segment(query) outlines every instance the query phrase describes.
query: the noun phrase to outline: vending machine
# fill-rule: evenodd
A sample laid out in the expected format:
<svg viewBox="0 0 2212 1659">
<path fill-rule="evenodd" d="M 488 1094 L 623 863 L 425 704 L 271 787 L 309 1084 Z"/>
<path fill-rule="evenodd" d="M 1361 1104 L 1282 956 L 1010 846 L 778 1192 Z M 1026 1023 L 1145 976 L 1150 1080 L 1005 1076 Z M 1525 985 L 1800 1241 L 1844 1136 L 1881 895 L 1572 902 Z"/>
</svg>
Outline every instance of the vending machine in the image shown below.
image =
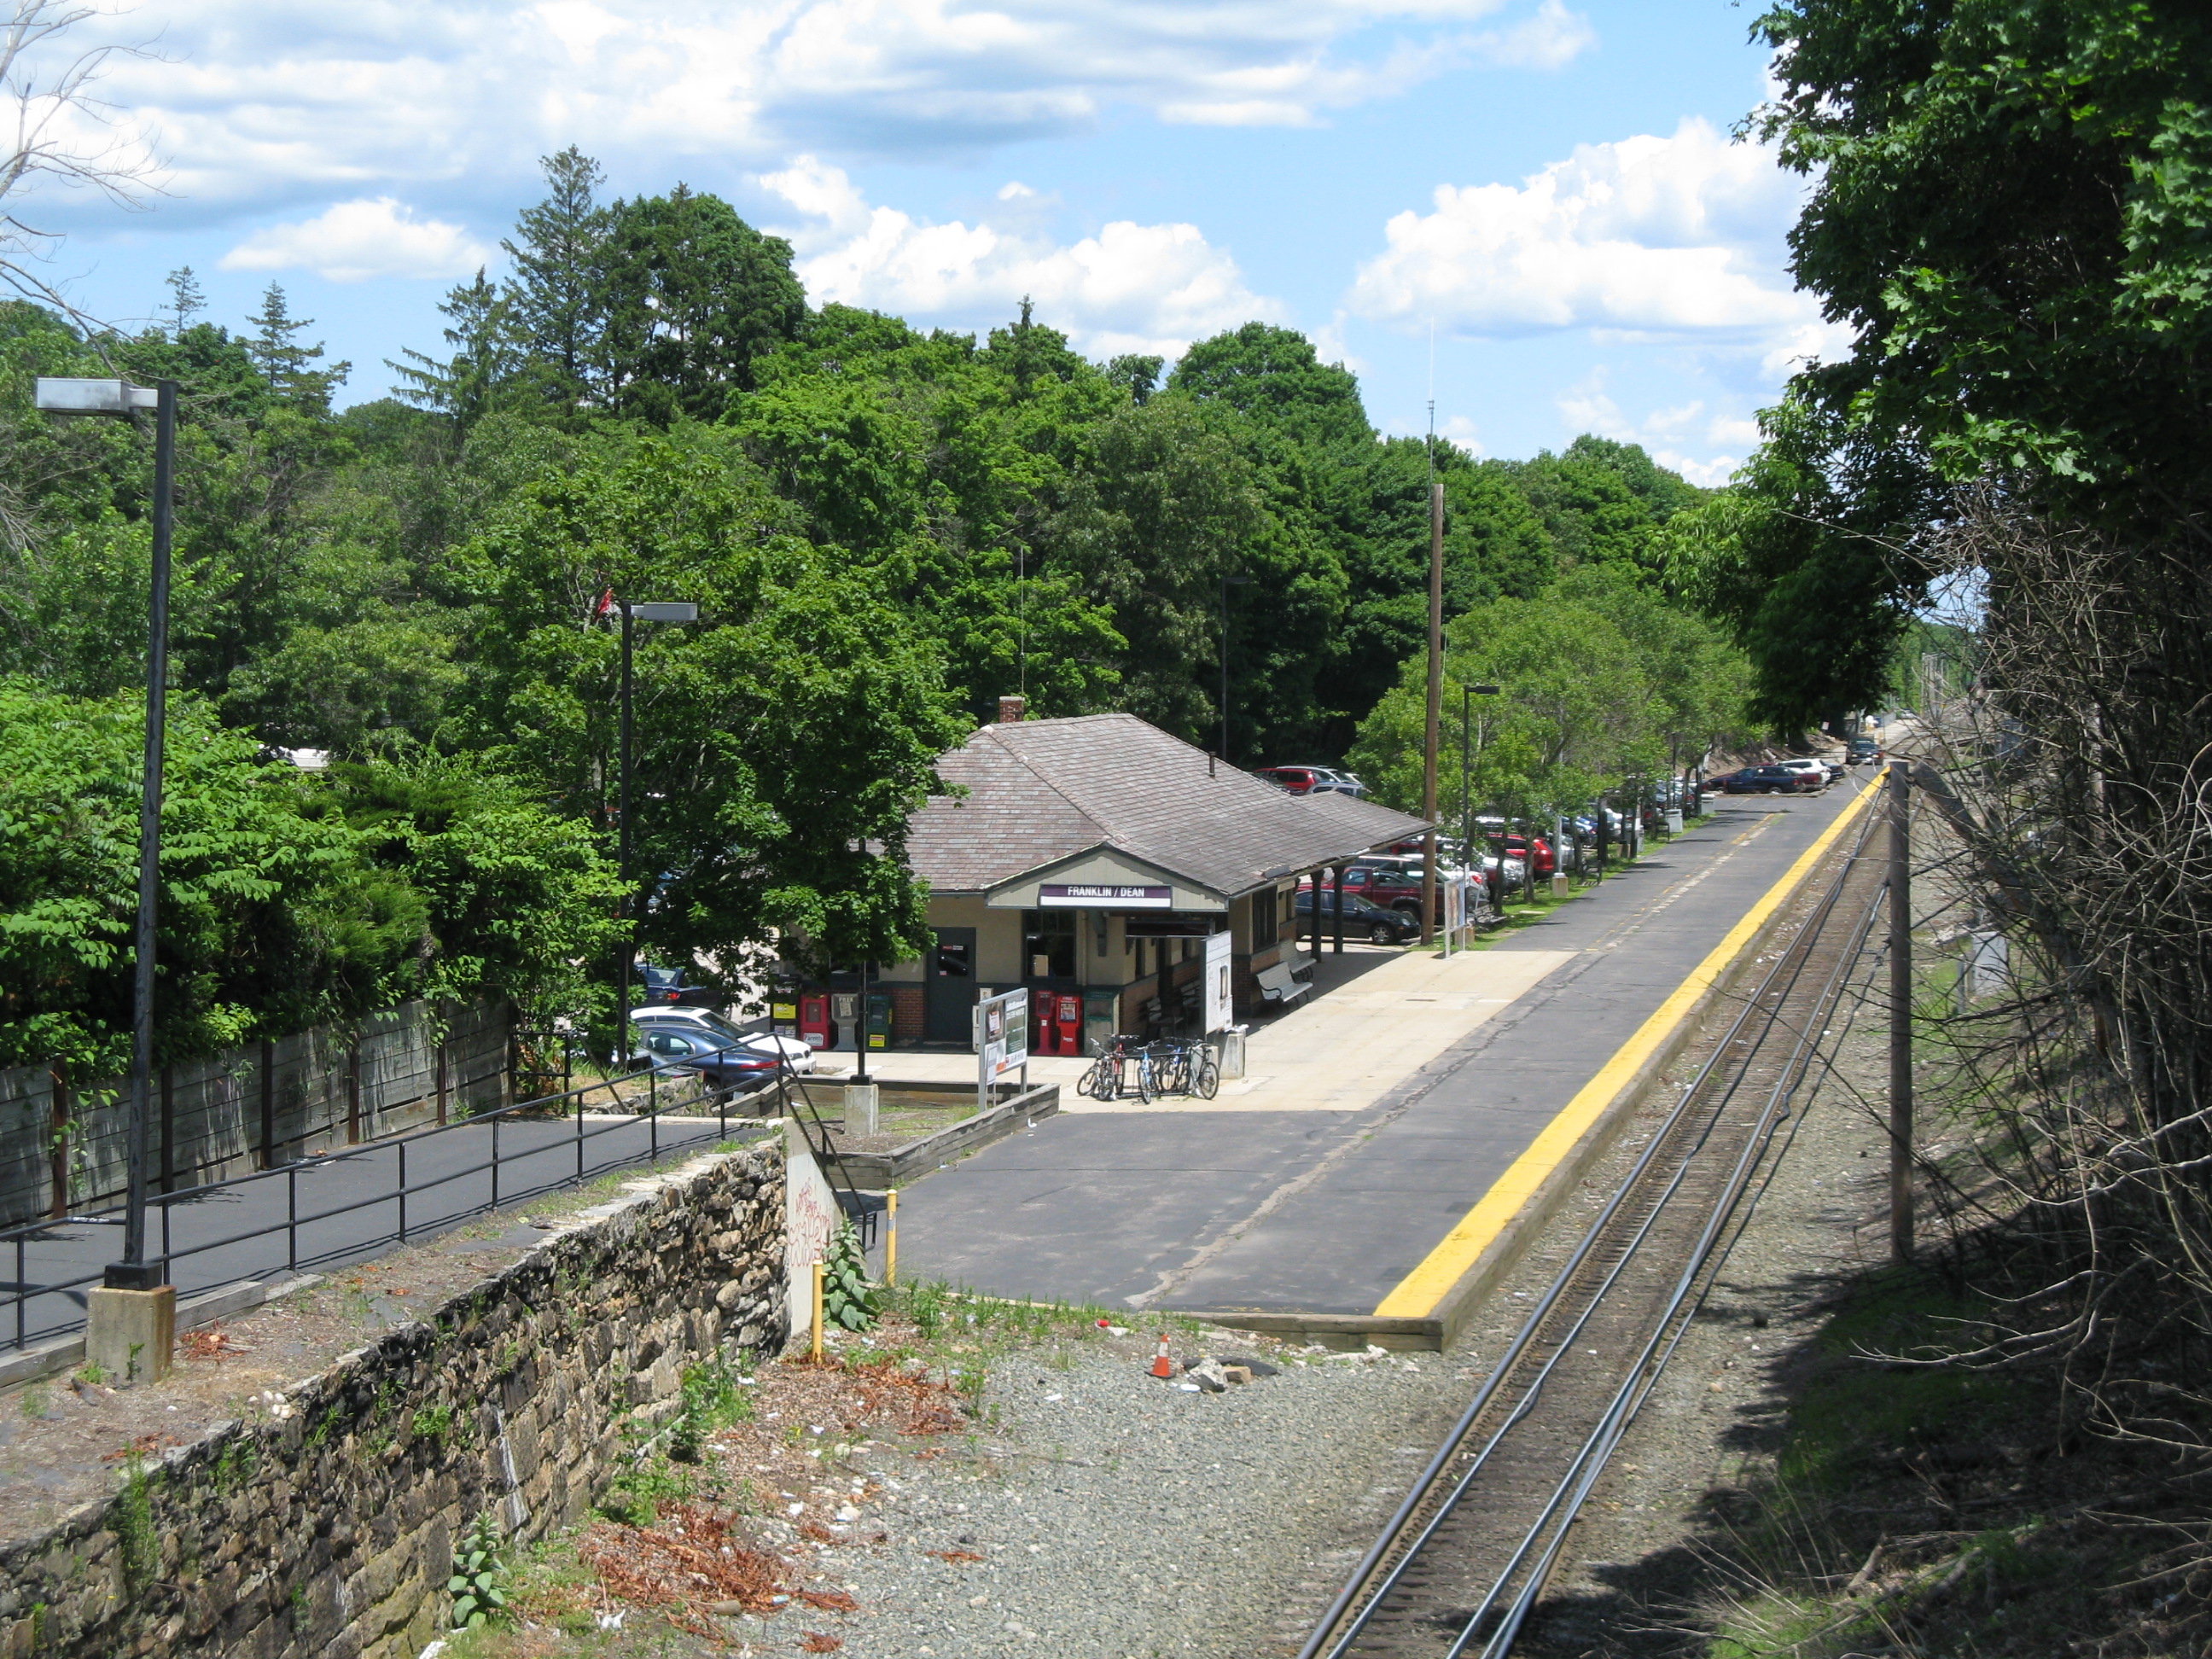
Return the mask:
<svg viewBox="0 0 2212 1659">
<path fill-rule="evenodd" d="M 1083 1002 L 1078 994 L 1061 992 L 1054 997 L 1054 1051 L 1063 1055 L 1077 1055 L 1082 1053 Z"/>
<path fill-rule="evenodd" d="M 887 1049 L 893 1033 L 893 999 L 889 993 L 871 993 L 868 998 L 867 1047 L 872 1050 Z"/>
<path fill-rule="evenodd" d="M 828 1049 L 831 1041 L 831 1022 L 830 1000 L 828 993 L 807 993 L 799 998 L 799 1036 L 814 1050 Z"/>
<path fill-rule="evenodd" d="M 831 1010 L 830 1048 L 839 1052 L 858 1052 L 860 1030 L 860 995 L 857 993 L 832 993 L 830 1000 Z"/>
</svg>

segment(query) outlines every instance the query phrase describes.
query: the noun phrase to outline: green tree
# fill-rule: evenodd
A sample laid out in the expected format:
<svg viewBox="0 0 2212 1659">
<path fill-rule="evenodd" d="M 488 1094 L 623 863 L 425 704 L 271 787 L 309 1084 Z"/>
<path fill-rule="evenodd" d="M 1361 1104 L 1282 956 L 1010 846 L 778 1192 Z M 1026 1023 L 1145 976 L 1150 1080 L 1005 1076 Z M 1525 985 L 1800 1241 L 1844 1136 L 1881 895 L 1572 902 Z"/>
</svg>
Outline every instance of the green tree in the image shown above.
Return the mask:
<svg viewBox="0 0 2212 1659">
<path fill-rule="evenodd" d="M 755 362 L 795 336 L 805 313 L 804 291 L 791 270 L 792 251 L 787 241 L 759 234 L 722 200 L 678 185 L 670 195 L 616 204 L 604 250 L 603 330 L 596 354 L 600 380 L 613 410 L 662 426 L 680 416 L 711 420 L 723 413 L 733 392 L 750 391 L 756 383 Z"/>
<path fill-rule="evenodd" d="M 540 161 L 549 194 L 519 216 L 516 236 L 501 241 L 514 270 L 505 288 L 506 318 L 522 351 L 540 367 L 539 385 L 550 415 L 568 420 L 594 395 L 593 374 L 605 325 L 605 249 L 612 216 L 596 198 L 604 176 L 599 164 L 572 145 Z"/>
<path fill-rule="evenodd" d="M 906 817 L 932 786 L 934 758 L 958 738 L 935 653 L 864 570 L 841 568 L 800 539 L 772 528 L 782 510 L 753 474 L 714 445 L 677 436 L 650 437 L 525 486 L 453 560 L 452 580 L 475 605 L 462 705 L 468 738 L 562 807 L 614 836 L 617 636 L 598 603 L 609 589 L 625 600 L 685 598 L 702 605 L 698 626 L 641 627 L 637 645 L 632 884 L 644 943 L 676 961 L 712 957 L 736 995 L 748 951 L 778 929 L 843 957 L 908 956 L 922 945 L 924 902 L 902 860 Z"/>
</svg>

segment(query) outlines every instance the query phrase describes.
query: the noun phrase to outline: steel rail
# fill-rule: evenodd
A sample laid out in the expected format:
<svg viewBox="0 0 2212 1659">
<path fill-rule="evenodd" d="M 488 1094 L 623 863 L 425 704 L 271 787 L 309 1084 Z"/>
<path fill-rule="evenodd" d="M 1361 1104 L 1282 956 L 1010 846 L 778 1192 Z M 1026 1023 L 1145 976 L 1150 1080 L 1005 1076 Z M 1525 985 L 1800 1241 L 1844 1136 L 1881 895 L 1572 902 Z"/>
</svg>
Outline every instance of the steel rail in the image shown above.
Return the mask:
<svg viewBox="0 0 2212 1659">
<path fill-rule="evenodd" d="M 1866 845 L 1869 828 L 1863 825 L 1849 855 L 1796 936 L 1751 993 L 1637 1159 L 1547 1286 L 1488 1377 L 1300 1649 L 1299 1659 L 1342 1659 L 1462 1499 L 1508 1431 L 1526 1417 L 1553 1370 L 1637 1253 L 1689 1173 L 1734 1098 L 1740 1077 L 1711 1102 L 1706 1121 L 1681 1151 L 1678 1165 L 1623 1251 L 1591 1294 L 1512 1409 L 1413 1539 L 1406 1535 L 1418 1513 L 1436 1499 L 1439 1483 L 1449 1466 L 1464 1455 L 1475 1428 L 1516 1374 L 1521 1360 L 1538 1340 L 1625 1207 L 1639 1194 L 1663 1150 L 1677 1144 L 1699 1095 L 1748 1023 L 1762 1015 L 1759 1042 L 1771 1034 Z M 1395 1553 L 1398 1558 L 1378 1580 L 1376 1573 Z"/>
<path fill-rule="evenodd" d="M 1819 1043 L 1810 1024 L 1800 1036 L 1701 1232 L 1654 1329 L 1596 1427 L 1587 1437 L 1545 1506 L 1448 1652 L 1445 1659 L 1458 1659 L 1545 1533 L 1562 1515 L 1567 1519 L 1553 1530 L 1538 1566 L 1526 1575 L 1509 1611 L 1483 1647 L 1481 1659 L 1504 1659 L 1565 1546 L 1573 1522 L 1617 1445 L 1686 1333 L 1711 1284 L 1727 1253 L 1715 1254 L 1777 1129 L 1793 1115 L 1790 1104 L 1812 1063 L 1807 1051 Z M 1829 1006 L 1857 957 L 1883 901 L 1879 891 L 1868 907 L 1815 1007 Z"/>
</svg>

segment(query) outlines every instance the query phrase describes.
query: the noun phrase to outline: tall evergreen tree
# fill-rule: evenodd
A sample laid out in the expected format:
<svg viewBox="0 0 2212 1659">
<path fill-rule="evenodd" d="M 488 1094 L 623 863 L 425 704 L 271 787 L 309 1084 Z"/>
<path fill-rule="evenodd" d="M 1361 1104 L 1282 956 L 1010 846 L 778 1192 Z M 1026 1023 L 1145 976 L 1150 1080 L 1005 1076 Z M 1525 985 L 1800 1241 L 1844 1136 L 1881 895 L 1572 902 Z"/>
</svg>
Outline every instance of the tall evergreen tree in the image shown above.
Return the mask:
<svg viewBox="0 0 2212 1659">
<path fill-rule="evenodd" d="M 174 331 L 180 335 L 190 326 L 191 316 L 206 308 L 206 301 L 191 267 L 186 264 L 170 273 L 167 280 L 173 295 L 172 309 L 174 320 Z"/>
<path fill-rule="evenodd" d="M 606 389 L 592 385 L 592 372 L 604 330 L 604 259 L 613 215 L 596 199 L 604 175 L 598 163 L 572 145 L 540 161 L 550 190 L 544 199 L 518 216 L 517 239 L 501 243 L 515 266 L 506 295 L 516 337 L 525 350 L 543 362 L 552 380 L 552 400 L 570 410 Z"/>
<path fill-rule="evenodd" d="M 325 353 L 324 344 L 303 345 L 297 337 L 313 325 L 313 319 L 292 318 L 283 286 L 272 282 L 264 292 L 260 310 L 246 319 L 255 332 L 246 340 L 246 355 L 265 377 L 276 398 L 306 412 L 319 416 L 329 415 L 331 393 L 349 371 L 350 364 L 341 361 L 320 370 L 309 366 Z"/>
<path fill-rule="evenodd" d="M 401 378 L 400 396 L 451 417 L 463 433 L 503 400 L 520 378 L 525 360 L 514 337 L 512 297 L 489 282 L 481 266 L 471 282 L 453 288 L 439 307 L 453 323 L 443 331 L 445 339 L 456 351 L 445 363 L 410 349 L 403 349 L 404 362 L 386 361 Z"/>
</svg>

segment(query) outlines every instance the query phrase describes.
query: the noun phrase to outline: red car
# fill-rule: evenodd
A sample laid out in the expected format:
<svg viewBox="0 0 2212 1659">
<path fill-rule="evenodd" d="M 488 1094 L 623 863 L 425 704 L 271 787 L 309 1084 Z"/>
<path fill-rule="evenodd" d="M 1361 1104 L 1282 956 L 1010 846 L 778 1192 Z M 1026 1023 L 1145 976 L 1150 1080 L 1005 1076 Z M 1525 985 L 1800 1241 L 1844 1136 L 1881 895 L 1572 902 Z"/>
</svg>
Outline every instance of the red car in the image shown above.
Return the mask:
<svg viewBox="0 0 2212 1659">
<path fill-rule="evenodd" d="M 1272 767 L 1255 769 L 1254 775 L 1275 783 L 1294 794 L 1308 794 L 1321 780 L 1318 769 L 1301 767 Z"/>
<path fill-rule="evenodd" d="M 1501 836 L 1493 835 L 1488 838 L 1492 849 L 1503 856 L 1528 860 L 1530 850 L 1530 838 L 1517 834 Z M 1533 874 L 1539 878 L 1547 878 L 1555 872 L 1557 866 L 1556 854 L 1547 840 L 1540 836 L 1534 839 Z"/>
</svg>

